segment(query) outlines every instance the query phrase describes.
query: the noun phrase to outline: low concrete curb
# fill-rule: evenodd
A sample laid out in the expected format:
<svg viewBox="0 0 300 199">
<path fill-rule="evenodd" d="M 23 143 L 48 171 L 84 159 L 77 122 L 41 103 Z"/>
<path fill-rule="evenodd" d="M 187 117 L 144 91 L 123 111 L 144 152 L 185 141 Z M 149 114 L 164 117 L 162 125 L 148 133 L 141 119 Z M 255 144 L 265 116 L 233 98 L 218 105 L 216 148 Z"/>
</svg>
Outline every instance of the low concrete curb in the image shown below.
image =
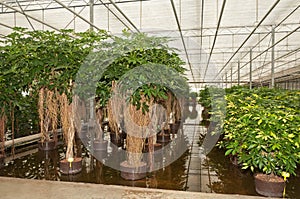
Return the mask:
<svg viewBox="0 0 300 199">
<path fill-rule="evenodd" d="M 252 199 L 259 198 L 263 199 L 263 197 L 237 195 L 194 192 L 176 191 L 172 190 L 152 189 L 132 187 L 109 185 L 95 184 L 85 183 L 63 182 L 55 181 L 37 180 L 21 179 L 4 177 L 0 177 L 0 198 L 3 199 L 66 199 L 70 198 L 73 199 L 203 199 Z"/>
</svg>

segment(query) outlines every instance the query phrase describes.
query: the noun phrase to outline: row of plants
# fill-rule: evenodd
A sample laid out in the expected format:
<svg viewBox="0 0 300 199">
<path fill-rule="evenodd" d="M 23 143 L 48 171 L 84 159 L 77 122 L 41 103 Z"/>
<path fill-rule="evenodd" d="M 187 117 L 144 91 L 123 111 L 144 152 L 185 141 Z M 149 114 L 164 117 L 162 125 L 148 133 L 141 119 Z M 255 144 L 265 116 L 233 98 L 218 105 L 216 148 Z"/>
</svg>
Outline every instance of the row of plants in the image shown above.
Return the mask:
<svg viewBox="0 0 300 199">
<path fill-rule="evenodd" d="M 35 129 L 41 133 L 41 147 L 49 147 L 50 143 L 54 143 L 54 148 L 57 141 L 57 128 L 62 128 L 66 147 L 66 157 L 63 163 L 66 170 L 70 170 L 72 164 L 77 163 L 76 156 L 80 156 L 74 147 L 75 137 L 75 132 L 80 133 L 82 120 L 87 121 L 86 113 L 92 100 L 95 107 L 97 119 L 101 122 L 107 113 L 110 129 L 118 136 L 122 129 L 131 133 L 126 140 L 128 163 L 133 168 L 141 163 L 142 150 L 145 143 L 145 137 L 141 136 L 144 132 L 135 132 L 137 128 L 126 124 L 125 111 L 126 106 L 130 108 L 130 116 L 138 126 L 144 127 L 148 125 L 151 117 L 161 114 L 153 108 L 155 104 L 159 104 L 167 110 L 166 122 L 162 123 L 162 116 L 157 117 L 156 125 L 151 128 L 155 132 L 168 126 L 169 115 L 174 115 L 174 121 L 180 121 L 182 114 L 180 105 L 185 101 L 185 96 L 189 96 L 189 90 L 187 82 L 183 75 L 185 70 L 183 66 L 184 62 L 180 59 L 175 49 L 168 47 L 168 39 L 148 36 L 144 34 L 132 34 L 125 31 L 121 37 L 109 36 L 105 31 L 93 32 L 75 33 L 71 30 L 63 30 L 59 33 L 48 31 L 29 31 L 17 27 L 14 32 L 7 36 L 0 48 L 1 63 L 0 78 L 1 93 L 0 97 L 1 121 L 1 130 L 2 145 L 4 141 L 4 136 L 8 129 L 14 133 L 16 122 L 17 110 L 24 114 L 28 109 L 30 114 L 24 116 L 24 123 L 31 123 L 31 128 Z M 93 138 L 102 140 L 103 132 L 100 125 L 95 127 Z M 126 101 L 116 100 L 111 96 L 117 91 Z M 150 143 L 155 144 L 154 136 L 150 139 Z M 1 151 L 4 155 L 4 145 Z M 138 135 L 131 136 L 134 132 Z"/>
<path fill-rule="evenodd" d="M 268 175 L 267 179 L 270 180 L 273 175 L 282 178 L 277 180 L 281 181 L 291 175 L 296 175 L 296 170 L 300 162 L 300 91 L 279 90 L 281 89 L 259 88 L 249 89 L 245 87 L 233 87 L 225 91 L 226 93 L 224 106 L 226 109 L 226 114 L 223 121 L 222 127 L 222 136 L 218 143 L 218 146 L 225 149 L 225 155 L 235 159 L 242 169 L 249 169 L 255 173 L 263 173 Z M 257 192 L 264 195 L 279 196 L 283 193 L 273 195 L 267 191 L 264 191 L 257 188 Z M 212 115 L 220 117 L 218 110 L 210 112 Z"/>
<path fill-rule="evenodd" d="M 2 146 L 1 151 L 4 156 L 4 140 L 7 132 L 11 132 L 14 140 L 15 131 L 23 131 L 22 135 L 26 135 L 30 131 L 29 133 L 40 132 L 42 144 L 56 138 L 56 131 L 59 126 L 64 128 L 63 133 L 67 134 L 69 126 L 64 125 L 64 118 L 70 117 L 71 112 L 63 113 L 63 105 L 67 106 L 71 103 L 72 89 L 72 82 L 74 81 L 76 73 L 86 57 L 92 49 L 94 44 L 108 37 L 108 35 L 105 31 L 93 32 L 75 33 L 71 30 L 62 30 L 61 32 L 43 31 L 38 30 L 34 31 L 29 31 L 23 28 L 15 28 L 13 32 L 5 37 L 0 46 L 0 93 L 1 91 L 0 99 L 1 121 L 3 128 L 1 128 Z M 73 139 L 68 139 L 69 134 L 64 136 L 68 146 L 67 155 L 73 157 L 72 150 Z M 53 131 L 52 135 L 49 131 Z"/>
</svg>

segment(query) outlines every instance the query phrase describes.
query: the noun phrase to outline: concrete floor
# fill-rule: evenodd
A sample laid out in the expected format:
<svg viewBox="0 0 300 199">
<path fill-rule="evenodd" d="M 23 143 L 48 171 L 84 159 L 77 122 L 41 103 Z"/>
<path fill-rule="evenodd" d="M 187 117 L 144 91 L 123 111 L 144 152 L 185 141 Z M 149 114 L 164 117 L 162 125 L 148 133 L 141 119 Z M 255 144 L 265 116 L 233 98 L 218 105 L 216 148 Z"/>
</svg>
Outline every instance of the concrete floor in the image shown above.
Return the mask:
<svg viewBox="0 0 300 199">
<path fill-rule="evenodd" d="M 203 198 L 208 199 L 250 199 L 259 198 L 263 199 L 263 197 L 259 197 L 236 195 L 229 195 L 208 193 L 176 191 L 168 190 L 155 189 L 141 188 L 121 186 L 107 185 L 84 183 L 62 182 L 54 181 L 34 180 L 0 177 L 0 199 L 67 199 L 69 198 L 74 199 L 199 199 Z"/>
</svg>

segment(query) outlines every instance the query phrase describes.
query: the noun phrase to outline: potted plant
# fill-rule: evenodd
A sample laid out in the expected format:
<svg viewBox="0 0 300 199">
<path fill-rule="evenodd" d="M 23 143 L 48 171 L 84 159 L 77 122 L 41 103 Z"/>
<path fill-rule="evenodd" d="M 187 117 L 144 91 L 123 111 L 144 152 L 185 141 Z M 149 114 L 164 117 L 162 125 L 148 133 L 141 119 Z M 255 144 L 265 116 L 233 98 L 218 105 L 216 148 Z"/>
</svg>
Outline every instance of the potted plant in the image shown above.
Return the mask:
<svg viewBox="0 0 300 199">
<path fill-rule="evenodd" d="M 219 143 L 221 147 L 226 147 L 225 155 L 229 155 L 236 156 L 243 169 L 250 168 L 255 174 L 256 191 L 261 195 L 279 197 L 283 195 L 284 191 L 286 177 L 290 175 L 296 175 L 295 171 L 300 160 L 300 155 L 299 106 L 300 92 L 286 91 L 275 89 L 262 88 L 250 90 L 244 88 L 240 88 L 226 96 L 227 102 L 227 114 L 224 126 L 224 139 Z"/>
<path fill-rule="evenodd" d="M 202 114 L 202 118 L 204 121 L 208 119 L 209 119 L 210 115 L 209 113 L 211 106 L 211 99 L 210 95 L 209 88 L 208 86 L 205 86 L 204 89 L 200 90 L 199 93 L 199 99 L 198 103 L 203 107 Z"/>
<path fill-rule="evenodd" d="M 80 75 L 82 82 L 78 81 L 78 90 L 84 90 L 89 92 L 92 98 L 94 90 L 96 90 L 96 101 L 98 107 L 106 107 L 108 115 L 108 123 L 112 132 L 117 136 L 121 137 L 124 131 L 126 134 L 126 162 L 120 163 L 121 167 L 126 166 L 131 171 L 131 180 L 137 179 L 137 170 L 144 172 L 145 165 L 141 159 L 145 141 L 145 137 L 139 135 L 146 133 L 140 131 L 129 125 L 125 114 L 127 110 L 130 113 L 128 117 L 135 118 L 136 125 L 142 128 L 147 124 L 148 118 L 150 118 L 149 109 L 153 103 L 155 104 L 162 100 L 167 100 L 167 87 L 172 80 L 174 87 L 184 88 L 188 90 L 186 79 L 177 83 L 175 77 L 169 77 L 168 82 L 163 85 L 153 82 L 145 82 L 144 80 L 150 81 L 149 77 L 154 74 L 162 80 L 166 79 L 171 74 L 163 74 L 164 76 L 160 76 L 160 68 L 168 67 L 174 71 L 181 74 L 185 71 L 181 66 L 183 63 L 174 50 L 166 45 L 167 39 L 147 36 L 146 34 L 133 34 L 126 32 L 120 37 L 111 37 L 110 41 L 102 43 L 88 59 L 85 65 L 85 70 Z M 112 93 L 117 93 L 126 98 L 126 103 L 121 96 L 121 102 L 116 98 L 113 97 Z M 160 65 L 155 68 L 146 64 Z M 132 92 L 128 97 L 127 92 Z M 88 80 L 94 80 L 92 84 Z M 139 73 L 132 72 L 137 70 Z M 127 78 L 128 82 L 123 80 Z M 97 85 L 96 88 L 92 85 Z"/>
</svg>

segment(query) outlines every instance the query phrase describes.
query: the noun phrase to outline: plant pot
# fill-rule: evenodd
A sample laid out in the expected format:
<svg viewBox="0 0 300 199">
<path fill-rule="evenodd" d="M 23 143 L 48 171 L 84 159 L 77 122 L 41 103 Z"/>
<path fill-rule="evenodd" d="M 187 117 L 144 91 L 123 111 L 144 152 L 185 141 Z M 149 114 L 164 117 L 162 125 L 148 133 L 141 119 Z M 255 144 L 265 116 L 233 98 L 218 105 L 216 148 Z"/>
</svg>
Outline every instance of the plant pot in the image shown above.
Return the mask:
<svg viewBox="0 0 300 199">
<path fill-rule="evenodd" d="M 52 138 L 51 140 L 42 142 L 43 141 L 38 141 L 38 146 L 39 150 L 44 151 L 48 151 L 56 149 L 57 144 L 56 143 Z"/>
<path fill-rule="evenodd" d="M 105 158 L 107 158 L 108 154 L 108 152 L 103 150 L 95 150 L 95 152 L 94 150 L 92 154 L 93 156 L 93 157 L 100 161 L 104 159 Z"/>
<path fill-rule="evenodd" d="M 60 172 L 63 174 L 67 174 L 65 175 L 72 174 L 76 174 L 80 172 L 81 172 L 82 168 L 82 158 L 76 157 L 72 163 L 69 162 L 65 159 L 61 160 L 60 163 Z"/>
<path fill-rule="evenodd" d="M 107 151 L 107 149 L 108 141 L 104 140 L 94 140 L 93 145 L 93 151 Z"/>
<path fill-rule="evenodd" d="M 5 156 L 1 154 L 0 157 L 0 169 L 3 165 L 4 167 L 5 161 Z"/>
<path fill-rule="evenodd" d="M 273 197 L 282 197 L 285 185 L 283 178 L 279 177 L 279 176 L 263 174 L 261 173 L 259 173 L 254 175 L 255 181 L 255 188 L 257 193 L 264 196 Z"/>
<path fill-rule="evenodd" d="M 211 115 L 209 113 L 209 109 L 205 107 L 204 108 L 201 114 L 203 120 L 208 120 L 209 119 Z"/>
<path fill-rule="evenodd" d="M 175 122 L 177 123 L 170 123 L 169 125 L 170 129 L 170 133 L 174 134 L 178 134 L 177 133 L 180 127 L 180 122 Z"/>
<path fill-rule="evenodd" d="M 118 147 L 124 146 L 123 145 L 123 143 L 120 136 L 118 136 L 117 138 L 116 133 L 110 133 L 110 139 L 111 143 L 112 143 Z"/>
<path fill-rule="evenodd" d="M 157 142 L 160 143 L 166 143 L 170 142 L 171 138 L 170 139 L 170 134 L 166 134 L 164 133 L 162 134 L 158 134 L 157 137 Z"/>
<path fill-rule="evenodd" d="M 156 151 L 162 148 L 162 144 L 160 143 L 154 143 L 154 151 Z M 144 151 L 144 153 L 148 153 L 149 151 L 149 144 L 147 144 L 149 143 L 145 144 Z"/>
<path fill-rule="evenodd" d="M 136 166 L 129 165 L 127 161 L 122 161 L 120 165 L 121 173 L 121 177 L 126 180 L 137 180 L 142 179 L 146 177 L 147 168 L 147 164 L 145 162 L 141 162 L 140 165 Z"/>
</svg>

